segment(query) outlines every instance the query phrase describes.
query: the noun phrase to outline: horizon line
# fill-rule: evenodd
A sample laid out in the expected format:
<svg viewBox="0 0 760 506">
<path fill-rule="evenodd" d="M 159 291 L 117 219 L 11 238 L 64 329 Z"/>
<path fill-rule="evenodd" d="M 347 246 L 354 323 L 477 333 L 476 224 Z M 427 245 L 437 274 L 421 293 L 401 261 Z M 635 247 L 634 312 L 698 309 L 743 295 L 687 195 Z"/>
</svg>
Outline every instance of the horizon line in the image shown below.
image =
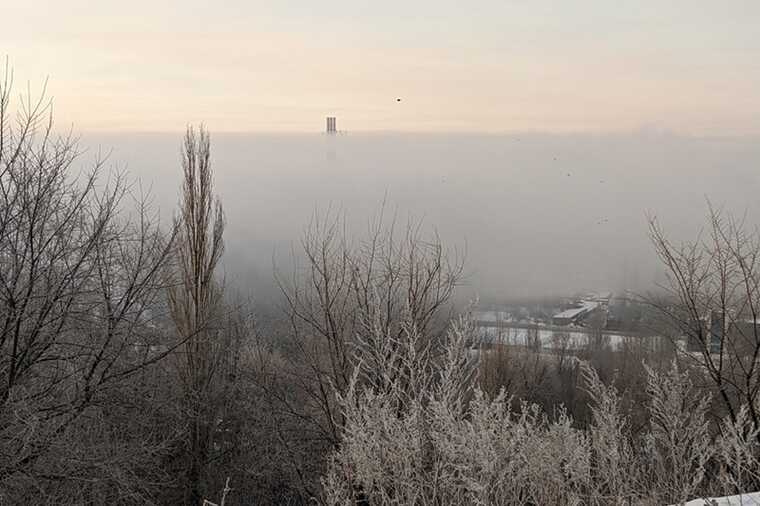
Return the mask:
<svg viewBox="0 0 760 506">
<path fill-rule="evenodd" d="M 760 132 L 725 134 L 693 133 L 668 129 L 648 128 L 601 130 L 548 130 L 531 129 L 519 130 L 414 130 L 372 129 L 338 130 L 337 135 L 320 130 L 216 130 L 203 123 L 212 135 L 269 136 L 283 136 L 322 135 L 326 137 L 338 137 L 350 135 L 414 135 L 437 136 L 451 135 L 504 137 L 527 136 L 570 137 L 631 137 L 674 138 L 696 140 L 747 140 L 760 139 Z M 158 130 L 138 129 L 74 129 L 68 130 L 79 136 L 91 135 L 175 135 L 184 133 L 185 128 L 175 130 L 163 129 Z"/>
</svg>

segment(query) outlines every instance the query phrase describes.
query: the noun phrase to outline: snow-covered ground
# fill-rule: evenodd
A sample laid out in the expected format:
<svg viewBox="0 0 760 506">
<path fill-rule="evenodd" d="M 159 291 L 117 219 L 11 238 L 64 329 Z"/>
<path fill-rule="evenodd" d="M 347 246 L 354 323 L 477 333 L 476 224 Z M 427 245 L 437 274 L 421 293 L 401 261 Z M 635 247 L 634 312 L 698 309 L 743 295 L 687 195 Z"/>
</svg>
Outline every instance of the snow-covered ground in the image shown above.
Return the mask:
<svg viewBox="0 0 760 506">
<path fill-rule="evenodd" d="M 685 503 L 685 506 L 760 506 L 760 492 L 759 492 L 745 494 L 703 499 L 695 499 Z"/>
<path fill-rule="evenodd" d="M 544 329 L 539 327 L 531 332 L 537 332 L 542 348 L 565 348 L 569 350 L 580 349 L 587 345 L 589 337 L 588 332 L 583 330 L 574 330 L 569 326 L 567 330 L 559 331 Z M 487 342 L 527 346 L 529 333 L 528 329 L 511 328 L 479 327 L 482 339 Z M 605 338 L 609 339 L 610 348 L 614 350 L 621 348 L 626 339 L 634 340 L 638 338 L 627 338 L 623 336 L 607 334 Z"/>
</svg>

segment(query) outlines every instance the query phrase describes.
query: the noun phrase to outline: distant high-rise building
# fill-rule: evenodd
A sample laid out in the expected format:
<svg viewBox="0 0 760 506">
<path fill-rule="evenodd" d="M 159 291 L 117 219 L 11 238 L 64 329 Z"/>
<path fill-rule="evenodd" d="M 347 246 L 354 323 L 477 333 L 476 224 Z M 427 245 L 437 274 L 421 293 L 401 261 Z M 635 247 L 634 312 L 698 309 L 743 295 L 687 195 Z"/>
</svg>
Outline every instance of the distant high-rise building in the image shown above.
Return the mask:
<svg viewBox="0 0 760 506">
<path fill-rule="evenodd" d="M 326 120 L 326 133 L 330 134 L 334 134 L 337 133 L 336 124 L 336 118 L 334 117 L 327 117 Z"/>
</svg>

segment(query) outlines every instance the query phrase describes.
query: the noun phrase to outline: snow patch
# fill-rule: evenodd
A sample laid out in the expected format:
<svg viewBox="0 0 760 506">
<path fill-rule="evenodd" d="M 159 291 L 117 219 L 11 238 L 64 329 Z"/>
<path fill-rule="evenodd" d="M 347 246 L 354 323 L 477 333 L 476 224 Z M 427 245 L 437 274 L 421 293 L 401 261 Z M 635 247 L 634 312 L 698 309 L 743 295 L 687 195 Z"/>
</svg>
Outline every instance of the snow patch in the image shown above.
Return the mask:
<svg viewBox="0 0 760 506">
<path fill-rule="evenodd" d="M 760 492 L 759 492 L 745 494 L 703 499 L 695 499 L 688 502 L 683 506 L 760 506 Z"/>
</svg>

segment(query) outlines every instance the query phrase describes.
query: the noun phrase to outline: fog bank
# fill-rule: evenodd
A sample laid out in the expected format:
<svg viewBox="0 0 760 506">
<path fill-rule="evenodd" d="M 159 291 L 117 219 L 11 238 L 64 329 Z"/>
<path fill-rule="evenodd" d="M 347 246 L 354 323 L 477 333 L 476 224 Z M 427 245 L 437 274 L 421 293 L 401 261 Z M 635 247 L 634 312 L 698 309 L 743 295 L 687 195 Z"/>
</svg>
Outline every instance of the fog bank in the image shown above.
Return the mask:
<svg viewBox="0 0 760 506">
<path fill-rule="evenodd" d="M 653 132 L 622 135 L 522 135 L 420 134 L 270 135 L 212 134 L 212 147 L 217 193 L 222 197 L 228 221 L 226 260 L 227 277 L 258 298 L 272 287 L 272 259 L 287 268 L 288 257 L 315 210 L 343 209 L 352 225 L 360 228 L 377 210 L 387 194 L 388 206 L 404 222 L 409 215 L 424 218 L 426 225 L 436 228 L 447 243 L 467 250 L 467 292 L 489 298 L 532 296 L 589 289 L 647 289 L 658 278 L 656 262 L 647 238 L 646 213 L 656 214 L 677 239 L 691 238 L 705 221 L 706 199 L 740 213 L 747 210 L 749 222 L 757 224 L 760 146 L 756 139 L 720 139 L 686 138 Z M 182 132 L 175 134 L 130 134 L 84 135 L 85 159 L 92 159 L 94 149 L 112 150 L 110 161 L 124 167 L 153 191 L 154 201 L 168 217 L 177 201 L 180 175 L 179 150 Z"/>
</svg>

